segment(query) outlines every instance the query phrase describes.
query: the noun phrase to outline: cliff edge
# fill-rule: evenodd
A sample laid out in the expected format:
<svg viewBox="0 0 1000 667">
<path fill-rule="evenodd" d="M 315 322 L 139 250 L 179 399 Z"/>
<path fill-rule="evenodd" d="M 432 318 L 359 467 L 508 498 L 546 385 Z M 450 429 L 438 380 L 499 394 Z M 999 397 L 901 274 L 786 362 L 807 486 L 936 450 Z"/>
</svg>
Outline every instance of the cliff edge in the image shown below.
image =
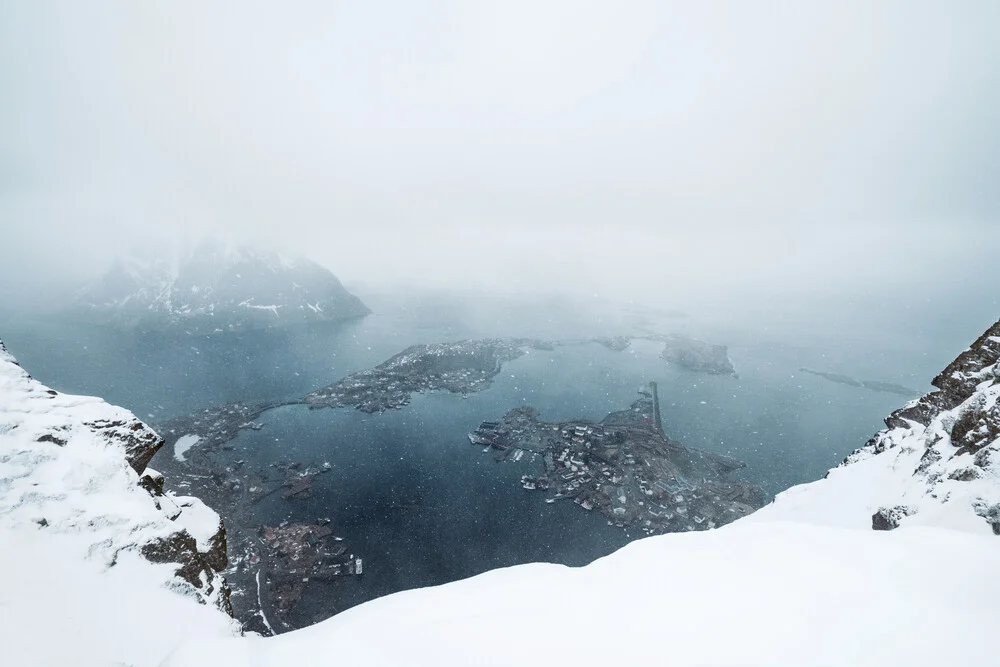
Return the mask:
<svg viewBox="0 0 1000 667">
<path fill-rule="evenodd" d="M 0 591 L 0 624 L 4 654 L 16 664 L 105 664 L 126 658 L 133 664 L 157 664 L 172 643 L 193 635 L 228 635 L 235 631 L 229 612 L 229 592 L 219 572 L 226 564 L 225 529 L 219 516 L 197 499 L 163 493 L 163 477 L 145 466 L 164 441 L 130 412 L 96 398 L 62 394 L 32 379 L 0 342 L 0 568 L 8 582 Z M 53 641 L 52 630 L 63 626 L 57 640 Z M 80 643 L 94 650 L 81 650 Z"/>
</svg>

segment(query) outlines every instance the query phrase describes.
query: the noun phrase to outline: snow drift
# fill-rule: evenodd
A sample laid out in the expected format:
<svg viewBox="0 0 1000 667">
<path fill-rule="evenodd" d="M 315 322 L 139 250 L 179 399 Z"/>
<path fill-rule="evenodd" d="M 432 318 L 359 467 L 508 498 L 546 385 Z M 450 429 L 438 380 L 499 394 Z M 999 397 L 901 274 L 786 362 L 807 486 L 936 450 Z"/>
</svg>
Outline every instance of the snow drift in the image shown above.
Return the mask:
<svg viewBox="0 0 1000 667">
<path fill-rule="evenodd" d="M 218 515 L 196 499 L 163 494 L 163 478 L 144 467 L 163 441 L 131 413 L 95 398 L 61 394 L 30 378 L 0 343 L 0 570 L 5 576 L 0 591 L 0 654 L 5 665 L 109 665 L 117 661 L 133 665 L 155 665 L 181 638 L 202 635 L 229 635 L 233 631 L 225 582 L 217 573 L 226 563 L 224 530 Z"/>
</svg>

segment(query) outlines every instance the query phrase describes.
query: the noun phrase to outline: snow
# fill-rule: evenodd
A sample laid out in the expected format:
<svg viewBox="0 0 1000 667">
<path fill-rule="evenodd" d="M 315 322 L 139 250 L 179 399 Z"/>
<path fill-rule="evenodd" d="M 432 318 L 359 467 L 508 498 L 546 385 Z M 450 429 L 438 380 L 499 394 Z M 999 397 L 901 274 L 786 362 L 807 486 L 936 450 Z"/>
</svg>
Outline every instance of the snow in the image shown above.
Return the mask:
<svg viewBox="0 0 1000 667">
<path fill-rule="evenodd" d="M 0 594 L 0 664 L 22 667 L 69 665 L 76 667 L 104 667 L 122 664 L 137 667 L 158 665 L 186 637 L 229 637 L 233 631 L 230 620 L 211 605 L 202 605 L 163 586 L 172 577 L 172 565 L 152 565 L 134 553 L 122 553 L 113 569 L 86 560 L 73 550 L 58 549 L 58 542 L 72 543 L 72 539 L 55 541 L 41 529 L 12 536 L 6 529 L 0 535 L 0 570 L 6 574 Z"/>
<path fill-rule="evenodd" d="M 239 307 L 240 306 L 253 309 L 262 310 L 270 310 L 277 318 L 278 314 L 277 309 L 281 307 L 281 305 L 258 305 L 251 303 L 254 300 L 251 298 L 239 303 Z"/>
<path fill-rule="evenodd" d="M 182 462 L 186 461 L 185 453 L 200 441 L 200 436 L 193 434 L 186 434 L 177 439 L 174 445 L 174 458 L 178 461 Z"/>
<path fill-rule="evenodd" d="M 184 645 L 164 665 L 171 667 L 226 665 L 293 665 L 323 655 L 340 665 L 503 665 L 526 664 L 599 665 L 665 664 L 676 665 L 853 665 L 995 665 L 993 638 L 1000 615 L 996 603 L 1000 581 L 991 575 L 998 555 L 996 539 L 940 529 L 916 528 L 886 533 L 780 521 L 739 522 L 715 531 L 669 535 L 641 540 L 582 569 L 540 564 L 498 570 L 448 585 L 396 594 L 356 607 L 318 625 L 262 641 L 214 640 Z"/>
<path fill-rule="evenodd" d="M 203 552 L 210 550 L 213 546 L 211 540 L 219 531 L 221 520 L 218 514 L 198 499 L 191 497 L 180 497 L 175 499 L 182 512 L 177 518 L 177 523 L 184 527 L 196 540 L 198 551 Z"/>
<path fill-rule="evenodd" d="M 183 638 L 230 636 L 233 632 L 232 620 L 215 606 L 220 580 L 207 604 L 199 604 L 195 588 L 175 577 L 176 564 L 153 565 L 139 554 L 143 545 L 173 535 L 188 524 L 204 538 L 206 523 L 219 517 L 195 498 L 165 496 L 157 500 L 138 484 L 139 476 L 129 465 L 119 430 L 95 428 L 92 423 L 124 423 L 120 429 L 136 435 L 146 428 L 131 413 L 96 398 L 58 394 L 28 376 L 0 344 L 0 572 L 5 575 L 0 591 L 0 662 L 12 665 L 157 665 Z M 183 515 L 183 523 L 171 519 Z"/>
<path fill-rule="evenodd" d="M 272 626 L 267 618 L 264 610 L 265 606 L 263 602 L 261 591 L 261 578 L 262 574 L 261 570 L 258 570 L 255 577 L 257 586 L 257 592 L 258 606 L 261 618 L 265 626 L 273 635 L 276 634 Z"/>
</svg>

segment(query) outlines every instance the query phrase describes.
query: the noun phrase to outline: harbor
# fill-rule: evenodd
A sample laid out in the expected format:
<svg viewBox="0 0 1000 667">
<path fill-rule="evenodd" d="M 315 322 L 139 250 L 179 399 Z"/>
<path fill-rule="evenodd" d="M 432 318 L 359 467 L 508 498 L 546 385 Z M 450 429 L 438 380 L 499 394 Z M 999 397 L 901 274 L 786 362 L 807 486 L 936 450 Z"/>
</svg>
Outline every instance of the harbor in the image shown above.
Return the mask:
<svg viewBox="0 0 1000 667">
<path fill-rule="evenodd" d="M 541 471 L 536 475 L 522 475 L 521 486 L 526 490 L 546 493 L 546 503 L 570 500 L 587 512 L 596 510 L 612 525 L 652 534 L 707 529 L 723 525 L 754 511 L 769 500 L 762 490 L 750 484 L 727 479 L 727 474 L 745 465 L 729 457 L 688 448 L 664 435 L 658 401 L 658 385 L 653 382 L 639 390 L 639 397 L 626 410 L 610 413 L 601 422 L 575 421 L 552 423 L 541 421 L 535 408 L 524 406 L 512 409 L 500 421 L 484 421 L 468 435 L 470 442 L 492 452 L 497 462 L 521 460 L 527 453 L 540 462 Z"/>
</svg>

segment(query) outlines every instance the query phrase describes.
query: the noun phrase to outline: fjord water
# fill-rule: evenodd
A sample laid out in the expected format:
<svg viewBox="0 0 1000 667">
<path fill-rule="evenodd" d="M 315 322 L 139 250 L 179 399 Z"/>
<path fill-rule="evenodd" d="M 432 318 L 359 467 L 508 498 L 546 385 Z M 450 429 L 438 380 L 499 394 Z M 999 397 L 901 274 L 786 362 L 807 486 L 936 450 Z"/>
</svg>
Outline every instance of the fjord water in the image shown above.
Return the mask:
<svg viewBox="0 0 1000 667">
<path fill-rule="evenodd" d="M 492 454 L 470 444 L 464 435 L 484 419 L 495 419 L 522 403 L 538 408 L 544 420 L 599 419 L 630 404 L 638 387 L 653 379 L 659 383 L 665 431 L 686 445 L 735 456 L 748 464 L 738 475 L 774 494 L 792 485 L 816 479 L 879 428 L 882 418 L 906 398 L 837 384 L 798 371 L 800 365 L 915 385 L 906 355 L 810 339 L 762 337 L 749 330 L 691 332 L 729 346 L 739 377 L 704 375 L 669 366 L 659 358 L 660 344 L 639 339 L 621 353 L 587 341 L 528 354 L 506 365 L 488 390 L 465 397 L 444 393 L 418 395 L 404 409 L 373 416 L 351 410 L 286 406 L 263 414 L 261 431 L 243 431 L 220 458 L 244 459 L 255 469 L 280 461 L 296 461 L 310 467 L 329 461 L 333 470 L 316 478 L 312 498 L 289 501 L 274 493 L 256 507 L 260 524 L 331 518 L 335 530 L 365 562 L 365 577 L 311 584 L 296 611 L 298 625 L 337 610 L 396 590 L 442 583 L 501 566 L 534 561 L 581 565 L 616 549 L 633 537 L 568 502 L 544 503 L 542 494 L 521 489 L 520 475 L 539 471 L 541 461 L 496 462 Z M 411 344 L 519 334 L 563 340 L 648 330 L 649 316 L 639 326 L 586 321 L 550 306 L 531 313 L 469 311 L 444 300 L 413 304 L 372 303 L 375 315 L 346 325 L 204 337 L 156 334 L 130 334 L 58 323 L 14 327 L 7 339 L 12 350 L 36 376 L 59 390 L 100 395 L 152 422 L 231 400 L 288 399 L 377 364 Z M 684 320 L 658 320 L 659 333 L 691 327 Z"/>
<path fill-rule="evenodd" d="M 654 330 L 659 333 L 680 331 L 728 345 L 739 378 L 703 375 L 672 367 L 657 358 L 657 344 L 636 340 L 626 352 L 613 352 L 597 344 L 561 348 L 542 364 L 539 350 L 507 366 L 493 387 L 474 399 L 493 403 L 482 410 L 481 419 L 498 416 L 524 401 L 541 409 L 543 419 L 585 417 L 598 420 L 609 411 L 627 407 L 640 383 L 658 380 L 667 435 L 691 446 L 729 454 L 748 462 L 747 476 L 771 493 L 820 476 L 879 428 L 883 417 L 907 398 L 838 384 L 798 371 L 805 367 L 909 385 L 923 392 L 929 379 L 972 339 L 957 323 L 948 340 L 926 344 L 905 327 L 846 340 L 834 333 L 824 338 L 737 324 L 722 326 L 633 309 L 619 317 L 596 317 L 557 303 L 470 305 L 441 295 L 430 297 L 365 295 L 375 313 L 359 321 L 301 329 L 282 329 L 210 336 L 125 332 L 49 318 L 7 318 L 2 333 L 9 348 L 32 374 L 61 391 L 95 395 L 128 408 L 152 424 L 208 406 L 234 401 L 294 398 L 358 370 L 370 368 L 412 344 L 498 336 L 531 336 L 555 339 L 572 339 Z M 522 380 L 510 396 L 502 395 L 508 374 L 520 372 Z M 459 396 L 445 396 L 442 401 L 459 401 Z M 963 327 L 976 334 L 978 324 Z M 860 324 L 851 333 L 866 333 Z"/>
</svg>

